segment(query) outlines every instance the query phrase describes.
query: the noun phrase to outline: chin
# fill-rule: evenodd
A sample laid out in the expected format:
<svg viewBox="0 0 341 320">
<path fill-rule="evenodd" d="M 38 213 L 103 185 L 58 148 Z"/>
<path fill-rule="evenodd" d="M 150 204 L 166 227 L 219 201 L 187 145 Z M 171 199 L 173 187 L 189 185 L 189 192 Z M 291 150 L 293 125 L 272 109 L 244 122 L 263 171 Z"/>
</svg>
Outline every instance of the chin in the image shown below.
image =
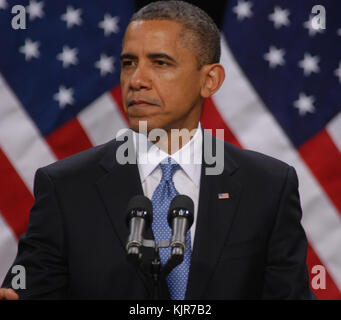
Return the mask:
<svg viewBox="0 0 341 320">
<path fill-rule="evenodd" d="M 142 118 L 129 118 L 130 127 L 133 131 L 138 132 L 139 132 L 139 122 L 142 121 L 147 121 L 147 132 L 149 133 L 151 130 L 156 129 L 162 129 L 164 126 L 160 123 L 158 123 L 154 121 Z M 142 128 L 143 131 L 143 125 L 141 128 Z"/>
</svg>

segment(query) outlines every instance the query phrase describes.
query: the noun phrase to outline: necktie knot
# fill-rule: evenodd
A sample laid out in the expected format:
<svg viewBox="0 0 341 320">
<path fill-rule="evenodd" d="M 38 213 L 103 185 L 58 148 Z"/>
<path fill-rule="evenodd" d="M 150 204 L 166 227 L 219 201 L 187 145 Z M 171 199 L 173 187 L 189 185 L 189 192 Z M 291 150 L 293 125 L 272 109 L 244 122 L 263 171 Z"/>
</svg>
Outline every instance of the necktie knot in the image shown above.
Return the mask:
<svg viewBox="0 0 341 320">
<path fill-rule="evenodd" d="M 167 163 L 160 163 L 160 165 L 162 172 L 162 180 L 168 181 L 172 181 L 173 176 L 176 171 L 180 168 L 180 165 L 173 160 L 169 157 L 167 159 Z"/>
</svg>

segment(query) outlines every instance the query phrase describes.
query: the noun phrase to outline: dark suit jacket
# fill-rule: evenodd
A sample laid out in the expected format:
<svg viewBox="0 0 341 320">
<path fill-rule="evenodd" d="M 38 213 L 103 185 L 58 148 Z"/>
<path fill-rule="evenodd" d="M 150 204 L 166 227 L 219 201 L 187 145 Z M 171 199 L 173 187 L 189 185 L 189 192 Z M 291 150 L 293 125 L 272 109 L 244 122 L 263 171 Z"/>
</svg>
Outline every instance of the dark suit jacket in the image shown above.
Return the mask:
<svg viewBox="0 0 341 320">
<path fill-rule="evenodd" d="M 36 201 L 31 211 L 28 229 L 19 241 L 18 252 L 14 265 L 19 264 L 26 268 L 26 290 L 17 290 L 21 298 L 120 299 L 151 299 L 151 286 L 138 269 L 127 262 L 125 248 L 128 232 L 125 217 L 127 204 L 132 195 L 143 194 L 137 164 L 119 165 L 115 156 L 117 148 L 123 143 L 113 140 L 105 144 L 80 153 L 40 169 L 36 172 L 34 192 Z M 225 142 L 224 172 L 219 176 L 209 176 L 202 172 L 197 223 L 186 298 L 191 299 L 308 299 L 312 297 L 306 264 L 307 239 L 300 223 L 301 215 L 297 177 L 294 169 L 283 162 L 255 152 L 242 150 Z M 13 274 L 9 271 L 2 286 L 10 287 Z M 162 298 L 169 298 L 166 283 L 162 281 Z M 150 249 L 144 249 L 144 260 L 153 258 Z M 218 199 L 218 193 L 229 192 L 229 199 Z M 202 164 L 203 171 L 208 164 Z M 148 236 L 153 237 L 149 229 Z"/>
</svg>

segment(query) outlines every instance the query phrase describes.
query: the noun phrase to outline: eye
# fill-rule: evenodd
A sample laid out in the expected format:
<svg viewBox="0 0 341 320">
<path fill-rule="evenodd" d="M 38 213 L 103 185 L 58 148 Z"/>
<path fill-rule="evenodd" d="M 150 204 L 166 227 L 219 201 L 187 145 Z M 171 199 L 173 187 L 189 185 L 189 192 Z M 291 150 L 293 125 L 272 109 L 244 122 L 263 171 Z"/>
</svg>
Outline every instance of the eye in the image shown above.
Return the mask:
<svg viewBox="0 0 341 320">
<path fill-rule="evenodd" d="M 170 64 L 162 60 L 155 60 L 155 63 L 159 66 L 165 66 Z"/>
<path fill-rule="evenodd" d="M 121 63 L 122 67 L 132 66 L 134 62 L 131 60 L 123 60 Z"/>
</svg>

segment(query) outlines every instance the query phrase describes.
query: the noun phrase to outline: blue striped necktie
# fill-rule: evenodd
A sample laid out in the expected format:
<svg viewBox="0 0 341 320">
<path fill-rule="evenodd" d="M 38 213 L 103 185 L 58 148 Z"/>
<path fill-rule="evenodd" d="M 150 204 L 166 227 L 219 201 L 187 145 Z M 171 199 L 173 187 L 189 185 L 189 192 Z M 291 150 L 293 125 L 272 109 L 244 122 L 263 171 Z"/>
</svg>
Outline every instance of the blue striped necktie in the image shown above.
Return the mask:
<svg viewBox="0 0 341 320">
<path fill-rule="evenodd" d="M 175 188 L 173 180 L 173 174 L 181 167 L 168 156 L 167 163 L 159 163 L 162 171 L 162 177 L 160 183 L 155 190 L 152 197 L 153 209 L 153 219 L 152 228 L 156 242 L 158 243 L 164 240 L 171 240 L 172 232 L 168 224 L 167 217 L 170 204 L 174 197 L 179 194 Z M 176 300 L 184 300 L 186 291 L 189 269 L 191 258 L 191 242 L 190 231 L 188 231 L 186 235 L 186 249 L 183 262 L 171 271 L 167 278 L 167 282 L 170 293 L 171 299 Z M 160 257 L 163 267 L 167 262 L 171 253 L 171 247 L 166 248 L 160 248 Z"/>
</svg>

